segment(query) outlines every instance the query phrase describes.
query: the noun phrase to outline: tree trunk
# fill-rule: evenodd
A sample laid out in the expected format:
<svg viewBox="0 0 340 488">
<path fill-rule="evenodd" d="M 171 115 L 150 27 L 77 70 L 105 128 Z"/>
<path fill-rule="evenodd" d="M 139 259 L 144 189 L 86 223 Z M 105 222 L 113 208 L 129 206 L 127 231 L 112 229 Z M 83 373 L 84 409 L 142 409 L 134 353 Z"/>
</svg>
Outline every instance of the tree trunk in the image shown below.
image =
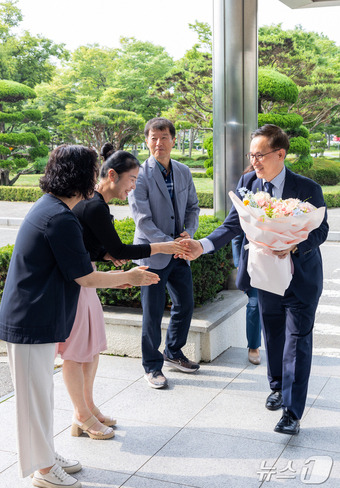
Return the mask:
<svg viewBox="0 0 340 488">
<path fill-rule="evenodd" d="M 187 131 L 183 130 L 183 134 L 182 147 L 182 154 L 184 157 L 185 153 L 185 136 L 186 132 Z"/>
<path fill-rule="evenodd" d="M 0 168 L 0 185 L 3 186 L 10 186 L 9 171 L 8 169 L 4 169 Z"/>
<path fill-rule="evenodd" d="M 178 131 L 177 138 L 177 148 L 179 152 L 181 149 L 181 131 Z"/>
<path fill-rule="evenodd" d="M 189 152 L 188 154 L 190 158 L 192 154 L 192 150 L 194 138 L 194 131 L 191 127 L 189 130 Z"/>
</svg>

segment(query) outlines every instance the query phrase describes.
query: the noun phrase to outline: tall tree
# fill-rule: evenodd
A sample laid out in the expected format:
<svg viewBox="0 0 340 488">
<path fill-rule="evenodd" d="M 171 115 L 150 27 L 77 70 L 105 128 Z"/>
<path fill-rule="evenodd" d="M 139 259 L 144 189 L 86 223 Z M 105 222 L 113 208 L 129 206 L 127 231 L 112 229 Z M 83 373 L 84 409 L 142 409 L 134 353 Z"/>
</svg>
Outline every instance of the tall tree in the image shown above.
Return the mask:
<svg viewBox="0 0 340 488">
<path fill-rule="evenodd" d="M 193 126 L 199 129 L 204 128 L 209 128 L 209 122 L 212 116 L 213 109 L 212 90 L 212 54 L 211 31 L 209 24 L 196 21 L 194 24 L 189 24 L 189 27 L 197 33 L 199 40 L 175 65 L 164 78 L 157 83 L 155 87 L 155 91 L 159 97 L 172 101 L 173 105 L 170 113 L 176 118 L 190 122 Z"/>
<path fill-rule="evenodd" d="M 125 144 L 129 144 L 137 142 L 142 132 L 145 122 L 142 117 L 133 112 L 102 107 L 98 101 L 97 103 L 76 109 L 72 106 L 67 108 L 66 115 L 62 129 L 64 134 L 69 140 L 74 142 L 79 141 L 89 146 L 94 146 L 98 153 L 105 142 L 111 142 L 116 150 L 123 149 Z"/>
<path fill-rule="evenodd" d="M 137 142 L 135 136 L 141 136 L 145 119 L 159 115 L 161 111 L 169 106 L 168 102 L 152 95 L 149 89 L 172 65 L 173 61 L 163 48 L 148 42 L 142 42 L 132 38 L 122 38 L 119 49 L 104 48 L 97 45 L 82 46 L 75 50 L 69 61 L 50 84 L 43 84 L 37 87 L 38 98 L 32 102 L 33 106 L 39 108 L 45 116 L 45 128 L 53 128 L 55 140 L 73 141 L 78 140 L 94 146 L 98 149 L 104 140 L 109 140 L 119 149 L 125 144 Z"/>
<path fill-rule="evenodd" d="M 20 35 L 15 31 L 19 26 L 22 19 L 22 15 L 20 10 L 17 6 L 17 0 L 8 0 L 0 4 L 0 79 L 9 79 L 33 87 L 39 83 L 46 81 L 50 81 L 56 70 L 55 59 L 67 59 L 69 52 L 65 49 L 64 44 L 56 44 L 51 40 L 42 36 L 32 36 L 27 30 Z"/>
<path fill-rule="evenodd" d="M 170 105 L 169 100 L 160 98 L 153 93 L 153 88 L 157 82 L 164 79 L 165 74 L 172 68 L 174 63 L 172 58 L 163 47 L 154 44 L 150 42 L 139 41 L 132 37 L 122 37 L 120 40 L 120 47 L 118 51 L 118 57 L 112 79 L 112 87 L 117 89 L 117 95 L 122 99 L 117 108 L 136 112 L 146 120 L 160 115 L 162 111 L 168 109 Z"/>
</svg>

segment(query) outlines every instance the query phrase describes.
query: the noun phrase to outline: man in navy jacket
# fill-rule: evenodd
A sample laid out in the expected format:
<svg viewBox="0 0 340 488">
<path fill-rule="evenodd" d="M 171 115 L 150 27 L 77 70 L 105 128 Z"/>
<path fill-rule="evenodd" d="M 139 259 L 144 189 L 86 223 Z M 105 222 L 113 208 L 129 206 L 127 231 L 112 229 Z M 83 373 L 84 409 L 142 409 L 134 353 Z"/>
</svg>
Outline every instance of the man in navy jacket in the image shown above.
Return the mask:
<svg viewBox="0 0 340 488">
<path fill-rule="evenodd" d="M 326 239 L 328 233 L 327 214 L 318 228 L 308 234 L 308 238 L 299 244 L 283 251 L 273 251 L 280 258 L 291 255 L 294 266 L 293 278 L 283 297 L 263 290 L 258 290 L 259 306 L 267 357 L 267 373 L 271 392 L 266 401 L 266 409 L 277 410 L 283 407 L 283 416 L 274 428 L 276 432 L 294 435 L 299 432 L 301 418 L 305 407 L 312 356 L 312 333 L 317 305 L 322 291 L 323 276 L 321 255 L 319 247 Z M 237 186 L 236 193 L 241 198 L 238 189 L 244 187 L 252 191 L 269 191 L 275 198 L 297 198 L 303 201 L 307 201 L 318 208 L 325 205 L 321 188 L 317 183 L 285 168 L 284 162 L 289 146 L 289 139 L 283 130 L 275 125 L 268 124 L 252 132 L 249 158 L 255 170 L 242 176 Z M 195 259 L 203 253 L 216 251 L 225 245 L 234 237 L 242 232 L 237 212 L 233 206 L 224 223 L 201 241 L 186 240 L 188 251 L 186 258 Z M 244 237 L 236 283 L 238 287 L 246 292 L 250 286 L 250 278 L 247 271 L 248 252 L 244 247 L 247 241 Z"/>
</svg>

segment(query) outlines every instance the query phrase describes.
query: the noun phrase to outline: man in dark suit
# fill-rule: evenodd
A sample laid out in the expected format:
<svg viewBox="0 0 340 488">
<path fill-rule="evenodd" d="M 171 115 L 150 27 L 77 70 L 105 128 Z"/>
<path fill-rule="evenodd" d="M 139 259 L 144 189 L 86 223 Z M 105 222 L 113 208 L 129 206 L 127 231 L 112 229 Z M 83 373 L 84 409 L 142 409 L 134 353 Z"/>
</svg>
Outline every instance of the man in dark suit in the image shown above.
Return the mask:
<svg viewBox="0 0 340 488">
<path fill-rule="evenodd" d="M 271 391 L 266 401 L 266 409 L 277 410 L 283 407 L 283 415 L 274 430 L 280 433 L 295 434 L 299 432 L 300 422 L 305 406 L 312 356 L 312 333 L 317 305 L 322 291 L 323 276 L 321 255 L 319 247 L 326 239 L 328 232 L 328 225 L 325 217 L 319 228 L 310 233 L 305 241 L 288 249 L 274 252 L 280 259 L 291 254 L 294 267 L 293 278 L 283 297 L 260 289 L 257 293 L 267 357 L 267 373 Z M 314 181 L 292 172 L 285 167 L 284 162 L 289 146 L 289 139 L 283 130 L 275 125 L 268 124 L 252 132 L 249 158 L 255 170 L 242 176 L 237 186 L 236 193 L 242 199 L 238 189 L 245 187 L 253 192 L 266 190 L 277 198 L 297 198 L 303 201 L 307 201 L 317 207 L 325 206 L 321 187 Z M 242 232 L 237 212 L 233 206 L 223 224 L 201 241 L 187 240 L 185 256 L 189 259 L 195 259 L 203 253 L 216 251 Z M 246 292 L 250 286 L 250 278 L 247 271 L 248 251 L 243 247 L 248 243 L 244 237 L 236 283 L 238 287 Z"/>
<path fill-rule="evenodd" d="M 166 118 L 154 118 L 147 122 L 144 132 L 151 155 L 141 166 L 135 189 L 129 195 L 129 203 L 136 226 L 134 244 L 143 244 L 192 238 L 198 227 L 199 206 L 197 196 L 190 170 L 187 166 L 171 158 L 171 152 L 175 142 L 175 126 Z M 141 299 L 143 311 L 142 336 L 142 358 L 146 380 L 151 388 L 164 388 L 167 384 L 167 380 L 162 371 L 163 364 L 187 373 L 193 373 L 199 369 L 199 365 L 184 356 L 182 349 L 186 343 L 194 306 L 192 277 L 189 263 L 182 259 L 174 259 L 171 255 L 157 254 L 137 262 L 141 265 L 149 266 L 160 278 L 159 286 L 141 287 Z M 161 339 L 161 323 L 166 300 L 166 288 L 172 300 L 171 317 L 165 341 L 165 349 L 163 355 L 159 350 Z"/>
</svg>

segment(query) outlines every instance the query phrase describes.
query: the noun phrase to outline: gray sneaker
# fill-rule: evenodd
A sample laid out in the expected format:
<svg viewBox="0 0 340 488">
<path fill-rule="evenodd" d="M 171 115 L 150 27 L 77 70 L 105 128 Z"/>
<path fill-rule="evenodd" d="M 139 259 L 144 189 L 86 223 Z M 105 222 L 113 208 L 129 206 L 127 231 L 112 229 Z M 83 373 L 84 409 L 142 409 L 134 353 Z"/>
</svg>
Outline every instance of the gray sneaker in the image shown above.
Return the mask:
<svg viewBox="0 0 340 488">
<path fill-rule="evenodd" d="M 183 372 L 189 373 L 193 373 L 197 371 L 200 367 L 200 365 L 190 360 L 184 356 L 180 358 L 176 359 L 172 359 L 168 358 L 163 352 L 164 361 L 164 365 L 168 367 L 175 368 Z"/>
<path fill-rule="evenodd" d="M 167 379 L 166 378 L 161 371 L 151 371 L 153 372 L 145 373 L 144 377 L 145 379 L 148 383 L 151 388 L 157 388 L 157 389 L 165 387 L 168 385 Z"/>
<path fill-rule="evenodd" d="M 35 471 L 33 476 L 32 483 L 35 486 L 41 488 L 81 488 L 81 483 L 75 478 L 66 473 L 60 465 L 55 464 L 50 470 L 47 474 L 41 474 L 40 471 Z"/>
</svg>

